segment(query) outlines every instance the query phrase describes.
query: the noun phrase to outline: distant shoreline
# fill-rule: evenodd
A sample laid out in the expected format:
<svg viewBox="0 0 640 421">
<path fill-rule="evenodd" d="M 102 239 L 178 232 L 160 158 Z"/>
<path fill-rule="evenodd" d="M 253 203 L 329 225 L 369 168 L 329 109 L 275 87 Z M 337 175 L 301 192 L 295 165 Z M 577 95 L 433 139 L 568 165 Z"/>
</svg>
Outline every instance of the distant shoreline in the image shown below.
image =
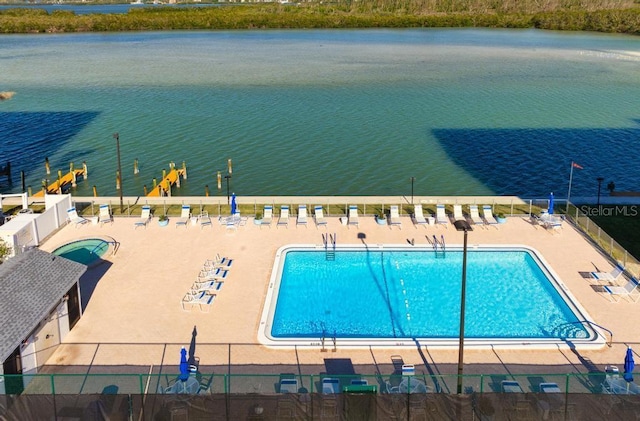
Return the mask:
<svg viewBox="0 0 640 421">
<path fill-rule="evenodd" d="M 271 3 L 245 4 L 225 3 L 234 7 L 212 7 L 192 8 L 163 6 L 134 8 L 127 13 L 112 14 L 105 13 L 77 14 L 69 10 L 57 10 L 50 13 L 43 9 L 17 7 L 0 11 L 0 33 L 59 33 L 92 32 L 194 30 L 301 29 L 430 28 L 459 28 L 466 27 L 489 28 L 533 28 L 550 30 L 583 31 L 640 35 L 640 7 L 632 2 L 620 0 L 616 9 L 594 6 L 590 10 L 553 8 L 546 10 L 535 9 L 527 0 L 523 0 L 515 9 L 489 7 L 489 1 L 477 0 L 475 10 L 459 7 L 463 2 L 452 0 L 449 9 L 444 12 L 429 8 L 421 3 L 407 3 L 393 6 L 374 0 L 365 0 L 361 2 L 331 3 Z M 99 3 L 93 5 L 102 7 L 106 4 Z"/>
</svg>

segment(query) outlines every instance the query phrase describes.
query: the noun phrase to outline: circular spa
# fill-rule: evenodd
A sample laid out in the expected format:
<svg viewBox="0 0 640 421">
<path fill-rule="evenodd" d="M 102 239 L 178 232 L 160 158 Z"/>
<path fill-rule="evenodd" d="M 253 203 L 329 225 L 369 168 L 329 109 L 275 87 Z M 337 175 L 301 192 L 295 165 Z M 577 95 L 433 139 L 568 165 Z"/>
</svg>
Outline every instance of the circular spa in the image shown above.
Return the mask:
<svg viewBox="0 0 640 421">
<path fill-rule="evenodd" d="M 98 238 L 88 238 L 71 242 L 55 249 L 52 253 L 58 256 L 64 257 L 70 260 L 87 265 L 89 267 L 95 266 L 102 262 L 101 258 L 108 253 L 113 242 L 110 242 L 104 239 Z"/>
<path fill-rule="evenodd" d="M 335 341 L 341 346 L 408 346 L 425 345 L 457 347 L 459 334 L 461 281 L 463 251 L 461 247 L 447 246 L 444 254 L 427 247 L 369 246 L 337 246 L 333 254 L 322 247 L 286 246 L 278 250 L 261 322 L 258 340 L 265 345 L 295 345 L 316 346 Z M 465 344 L 470 346 L 535 347 L 555 347 L 563 345 L 600 348 L 605 344 L 604 338 L 591 325 L 589 316 L 537 252 L 525 246 L 474 246 L 468 250 L 466 292 Z"/>
</svg>

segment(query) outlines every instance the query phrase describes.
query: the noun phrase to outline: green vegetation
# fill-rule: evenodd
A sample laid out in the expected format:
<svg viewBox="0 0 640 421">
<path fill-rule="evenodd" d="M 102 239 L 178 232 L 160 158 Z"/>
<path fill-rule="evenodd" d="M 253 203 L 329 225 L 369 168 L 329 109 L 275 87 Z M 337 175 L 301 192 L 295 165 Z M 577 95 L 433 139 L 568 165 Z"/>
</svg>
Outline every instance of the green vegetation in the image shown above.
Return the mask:
<svg viewBox="0 0 640 421">
<path fill-rule="evenodd" d="M 218 7 L 190 8 L 158 7 L 134 9 L 126 14 L 99 14 L 77 15 L 68 11 L 56 11 L 49 13 L 41 9 L 12 9 L 0 11 L 0 33 L 32 33 L 175 30 L 325 28 L 356 28 L 471 27 L 510 28 L 535 28 L 557 30 L 593 31 L 634 34 L 640 34 L 640 6 L 636 0 L 407 0 L 344 0 L 336 3 L 310 2 L 295 4 L 268 3 L 233 5 Z"/>
<path fill-rule="evenodd" d="M 595 223 L 633 256 L 640 259 L 640 241 L 637 234 L 640 230 L 640 215 L 636 211 L 637 207 L 633 206 L 624 206 L 602 205 L 600 207 L 592 206 L 588 207 L 582 206 L 579 207 L 580 211 L 586 213 L 589 217 Z"/>
<path fill-rule="evenodd" d="M 11 253 L 11 247 L 4 242 L 4 241 L 0 239 L 0 264 L 2 264 L 2 263 L 7 256 Z"/>
</svg>

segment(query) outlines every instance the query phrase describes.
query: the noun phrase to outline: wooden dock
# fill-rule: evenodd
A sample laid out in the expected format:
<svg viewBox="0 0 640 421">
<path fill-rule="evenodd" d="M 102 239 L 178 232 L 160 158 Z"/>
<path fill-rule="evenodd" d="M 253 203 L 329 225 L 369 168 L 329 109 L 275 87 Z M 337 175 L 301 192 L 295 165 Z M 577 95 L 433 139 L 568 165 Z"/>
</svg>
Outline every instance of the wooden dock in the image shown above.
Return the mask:
<svg viewBox="0 0 640 421">
<path fill-rule="evenodd" d="M 180 177 L 187 179 L 186 178 L 186 169 L 185 167 L 178 169 L 174 167 L 170 170 L 162 181 L 147 194 L 147 197 L 152 197 L 171 196 L 171 188 L 174 184 L 180 187 Z"/>
<path fill-rule="evenodd" d="M 46 190 L 47 194 L 57 194 L 65 191 L 70 187 L 75 185 L 77 178 L 85 176 L 85 168 L 81 169 L 76 169 L 68 173 L 61 178 L 57 180 L 53 183 L 46 186 Z M 44 197 L 45 193 L 45 188 L 43 185 L 43 189 L 35 193 L 32 197 Z"/>
</svg>

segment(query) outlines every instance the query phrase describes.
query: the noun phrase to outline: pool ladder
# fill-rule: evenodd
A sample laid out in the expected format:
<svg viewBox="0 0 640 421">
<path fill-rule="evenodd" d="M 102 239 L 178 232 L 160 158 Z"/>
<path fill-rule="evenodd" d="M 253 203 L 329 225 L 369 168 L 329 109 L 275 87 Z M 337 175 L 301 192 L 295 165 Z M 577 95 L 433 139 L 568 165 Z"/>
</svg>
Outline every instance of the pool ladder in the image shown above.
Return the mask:
<svg viewBox="0 0 640 421">
<path fill-rule="evenodd" d="M 336 242 L 337 238 L 337 234 L 322 234 L 323 242 L 325 248 L 326 260 L 329 261 L 334 261 L 335 259 Z"/>
<path fill-rule="evenodd" d="M 437 235 L 433 235 L 433 240 L 432 244 L 434 249 L 435 255 L 436 258 L 440 257 L 444 258 L 445 256 L 446 250 L 446 246 L 445 242 L 444 235 L 441 235 L 441 239 L 440 240 L 435 236 Z"/>
</svg>

